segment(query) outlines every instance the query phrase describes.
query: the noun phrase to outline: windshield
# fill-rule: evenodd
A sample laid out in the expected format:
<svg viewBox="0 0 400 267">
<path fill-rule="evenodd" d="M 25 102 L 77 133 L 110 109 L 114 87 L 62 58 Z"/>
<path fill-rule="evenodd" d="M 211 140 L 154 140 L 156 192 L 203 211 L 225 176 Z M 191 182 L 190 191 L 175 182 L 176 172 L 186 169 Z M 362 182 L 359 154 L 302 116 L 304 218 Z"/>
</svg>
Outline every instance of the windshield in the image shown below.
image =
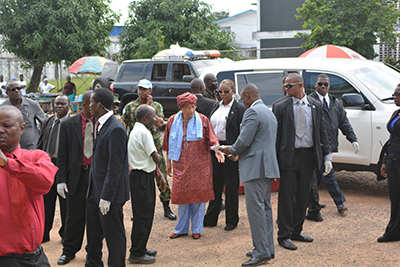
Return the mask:
<svg viewBox="0 0 400 267">
<path fill-rule="evenodd" d="M 400 82 L 400 73 L 382 64 L 377 64 L 375 65 L 361 68 L 351 71 L 359 80 L 361 82 L 378 98 L 381 100 L 386 99 L 391 97 L 393 92 L 396 87 Z"/>
<path fill-rule="evenodd" d="M 232 60 L 225 58 L 217 58 L 219 59 L 207 60 L 202 60 L 192 61 L 192 63 L 197 72 L 199 77 L 200 77 L 204 69 L 204 68 L 220 64 L 225 64 L 231 62 L 232 62 Z"/>
</svg>

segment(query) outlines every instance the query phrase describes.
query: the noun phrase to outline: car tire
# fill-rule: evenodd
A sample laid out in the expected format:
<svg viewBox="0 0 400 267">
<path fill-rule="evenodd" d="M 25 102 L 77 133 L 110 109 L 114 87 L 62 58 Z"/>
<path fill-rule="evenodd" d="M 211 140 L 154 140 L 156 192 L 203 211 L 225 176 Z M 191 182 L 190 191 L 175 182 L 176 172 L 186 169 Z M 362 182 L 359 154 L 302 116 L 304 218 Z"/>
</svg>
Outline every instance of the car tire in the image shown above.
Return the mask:
<svg viewBox="0 0 400 267">
<path fill-rule="evenodd" d="M 93 90 L 100 88 L 106 88 L 110 89 L 110 82 L 109 78 L 103 77 L 99 77 L 95 79 L 93 83 Z"/>
</svg>

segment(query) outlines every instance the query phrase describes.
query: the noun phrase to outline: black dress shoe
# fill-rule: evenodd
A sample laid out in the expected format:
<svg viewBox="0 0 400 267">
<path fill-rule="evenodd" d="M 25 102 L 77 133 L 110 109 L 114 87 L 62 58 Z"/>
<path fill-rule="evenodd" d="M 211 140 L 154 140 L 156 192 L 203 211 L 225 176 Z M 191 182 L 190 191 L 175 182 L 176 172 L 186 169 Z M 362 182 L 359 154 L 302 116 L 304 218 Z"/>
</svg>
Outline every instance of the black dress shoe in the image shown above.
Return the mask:
<svg viewBox="0 0 400 267">
<path fill-rule="evenodd" d="M 296 250 L 297 248 L 297 246 L 289 239 L 283 239 L 285 240 L 278 241 L 280 246 L 281 246 L 287 249 L 292 250 Z"/>
<path fill-rule="evenodd" d="M 236 225 L 228 224 L 227 224 L 224 229 L 226 231 L 230 231 L 236 228 Z"/>
<path fill-rule="evenodd" d="M 248 252 L 246 254 L 247 257 L 252 257 L 252 251 Z M 273 254 L 271 254 L 271 259 L 274 259 L 275 257 L 275 255 Z"/>
<path fill-rule="evenodd" d="M 294 240 L 304 242 L 313 242 L 314 239 L 311 237 L 305 235 L 301 233 L 297 235 L 296 234 L 292 234 L 291 239 L 292 240 Z"/>
<path fill-rule="evenodd" d="M 386 242 L 390 242 L 399 241 L 400 239 L 398 238 L 391 238 L 386 236 L 382 236 L 378 238 L 377 241 L 381 243 Z"/>
<path fill-rule="evenodd" d="M 322 216 L 320 212 L 316 212 L 318 213 L 307 213 L 305 217 L 305 219 L 314 221 L 319 222 L 323 221 L 323 220 Z"/>
<path fill-rule="evenodd" d="M 64 255 L 61 255 L 57 262 L 58 265 L 65 265 L 69 263 L 69 262 L 75 258 L 75 255 L 69 256 L 62 254 Z"/>
<path fill-rule="evenodd" d="M 167 210 L 165 211 L 164 212 L 164 217 L 166 217 L 170 220 L 176 220 L 177 218 L 177 217 L 171 210 Z"/>
<path fill-rule="evenodd" d="M 243 263 L 242 266 L 257 266 L 265 263 L 270 260 L 271 260 L 271 257 L 262 258 L 252 257 L 251 259 Z"/>
<path fill-rule="evenodd" d="M 129 258 L 128 259 L 129 262 L 133 264 L 150 264 L 155 262 L 156 258 L 152 256 L 145 254 L 143 256 L 139 257 L 135 256 L 131 254 Z"/>
<path fill-rule="evenodd" d="M 347 207 L 346 207 L 342 204 L 338 204 L 340 205 L 337 205 L 338 212 L 343 215 L 344 215 L 345 211 L 347 211 Z"/>
<path fill-rule="evenodd" d="M 147 254 L 147 255 L 155 257 L 157 253 L 157 251 L 155 250 L 146 250 L 145 254 Z"/>
</svg>

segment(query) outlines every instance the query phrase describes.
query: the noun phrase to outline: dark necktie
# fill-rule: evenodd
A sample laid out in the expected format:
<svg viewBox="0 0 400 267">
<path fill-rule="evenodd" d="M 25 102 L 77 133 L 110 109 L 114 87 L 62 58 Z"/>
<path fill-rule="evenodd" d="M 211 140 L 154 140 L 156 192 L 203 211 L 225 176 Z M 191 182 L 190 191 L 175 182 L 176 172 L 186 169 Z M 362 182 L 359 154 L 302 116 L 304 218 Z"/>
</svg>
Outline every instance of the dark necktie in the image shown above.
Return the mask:
<svg viewBox="0 0 400 267">
<path fill-rule="evenodd" d="M 296 113 L 296 135 L 300 138 L 302 138 L 305 134 L 306 126 L 306 122 L 305 111 L 303 105 L 303 101 L 298 101 L 297 103 L 298 105 Z"/>
<path fill-rule="evenodd" d="M 47 151 L 50 157 L 55 158 L 57 157 L 57 152 L 58 150 L 57 145 L 59 129 L 60 124 L 60 120 L 59 119 L 55 119 L 54 123 L 50 131 L 50 136 L 47 148 Z"/>
<path fill-rule="evenodd" d="M 329 109 L 329 107 L 327 103 L 325 96 L 323 99 L 323 105 L 325 109 Z"/>
<path fill-rule="evenodd" d="M 91 119 L 87 119 L 87 122 L 85 128 L 84 148 L 84 156 L 88 159 L 92 156 L 93 152 L 93 125 Z"/>
<path fill-rule="evenodd" d="M 95 125 L 95 134 L 94 135 L 96 139 L 97 137 L 97 136 L 99 133 L 99 129 L 98 128 L 100 124 L 100 123 L 98 120 Z"/>
</svg>

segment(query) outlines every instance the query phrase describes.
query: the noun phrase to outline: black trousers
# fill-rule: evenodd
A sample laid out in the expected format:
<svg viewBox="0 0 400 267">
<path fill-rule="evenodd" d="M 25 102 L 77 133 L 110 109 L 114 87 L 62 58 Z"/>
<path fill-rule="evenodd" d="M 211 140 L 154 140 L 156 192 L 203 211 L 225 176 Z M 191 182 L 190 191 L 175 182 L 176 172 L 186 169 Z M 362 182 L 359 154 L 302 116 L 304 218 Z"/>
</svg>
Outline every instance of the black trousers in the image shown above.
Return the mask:
<svg viewBox="0 0 400 267">
<path fill-rule="evenodd" d="M 105 215 L 102 215 L 99 208 L 99 203 L 95 201 L 94 197 L 92 194 L 88 196 L 86 204 L 87 231 L 87 244 L 86 249 L 87 253 L 85 267 L 103 267 L 102 256 L 103 239 L 105 238 L 109 254 L 108 259 L 108 267 L 118 267 L 125 266 L 126 250 L 126 238 L 123 220 L 123 207 L 124 203 L 120 204 L 111 204 L 109 212 Z"/>
<path fill-rule="evenodd" d="M 213 187 L 215 199 L 209 202 L 209 203 L 204 220 L 204 225 L 209 226 L 213 226 L 217 225 L 218 219 L 219 214 L 221 209 L 221 199 L 224 186 L 225 184 L 225 202 L 226 224 L 230 224 L 234 226 L 238 225 L 239 217 L 238 213 L 239 205 L 239 181 L 238 162 L 234 162 L 226 157 L 225 158 L 225 163 L 219 163 L 215 156 L 215 152 L 211 151 L 212 156 L 213 174 Z"/>
<path fill-rule="evenodd" d="M 155 189 L 154 174 L 139 170 L 131 170 L 130 175 L 130 182 L 131 200 L 133 216 L 134 217 L 132 225 L 131 240 L 132 246 L 129 252 L 134 256 L 140 257 L 144 255 L 148 248 L 146 248 L 153 222 L 155 207 Z"/>
<path fill-rule="evenodd" d="M 288 170 L 280 169 L 280 184 L 278 200 L 278 240 L 290 239 L 292 234 L 299 234 L 301 233 L 306 211 L 311 184 L 315 167 L 314 152 L 312 147 L 307 149 L 296 149 L 293 159 L 292 167 Z"/>
<path fill-rule="evenodd" d="M 400 181 L 400 160 L 391 160 L 387 164 L 387 173 L 389 192 L 390 199 L 391 205 L 391 209 L 390 220 L 386 228 L 384 235 L 386 237 L 390 240 L 400 240 Z"/>
<path fill-rule="evenodd" d="M 76 254 L 81 248 L 83 239 L 86 222 L 86 196 L 88 185 L 88 180 L 90 168 L 86 169 L 82 168 L 80 173 L 80 177 L 77 177 L 79 180 L 77 188 L 73 195 L 68 194 L 66 199 L 67 203 L 67 212 L 64 231 L 63 246 L 63 254 L 68 256 L 72 256 Z"/>
<path fill-rule="evenodd" d="M 50 234 L 53 224 L 56 205 L 57 196 L 60 204 L 61 223 L 61 227 L 58 232 L 61 238 L 65 237 L 64 236 L 64 232 L 67 209 L 67 203 L 65 199 L 58 195 L 57 190 L 56 178 L 49 192 L 44 195 L 45 218 L 45 227 L 43 240 L 45 241 L 49 240 Z M 57 159 L 50 159 L 55 166 L 57 162 Z"/>
<path fill-rule="evenodd" d="M 39 267 L 37 266 L 44 267 L 50 267 L 50 265 L 41 245 L 35 250 L 34 254 L 35 254 L 33 258 L 27 258 L 24 254 L 14 255 L 1 256 L 0 259 L 0 266 L 3 267 Z"/>
</svg>

